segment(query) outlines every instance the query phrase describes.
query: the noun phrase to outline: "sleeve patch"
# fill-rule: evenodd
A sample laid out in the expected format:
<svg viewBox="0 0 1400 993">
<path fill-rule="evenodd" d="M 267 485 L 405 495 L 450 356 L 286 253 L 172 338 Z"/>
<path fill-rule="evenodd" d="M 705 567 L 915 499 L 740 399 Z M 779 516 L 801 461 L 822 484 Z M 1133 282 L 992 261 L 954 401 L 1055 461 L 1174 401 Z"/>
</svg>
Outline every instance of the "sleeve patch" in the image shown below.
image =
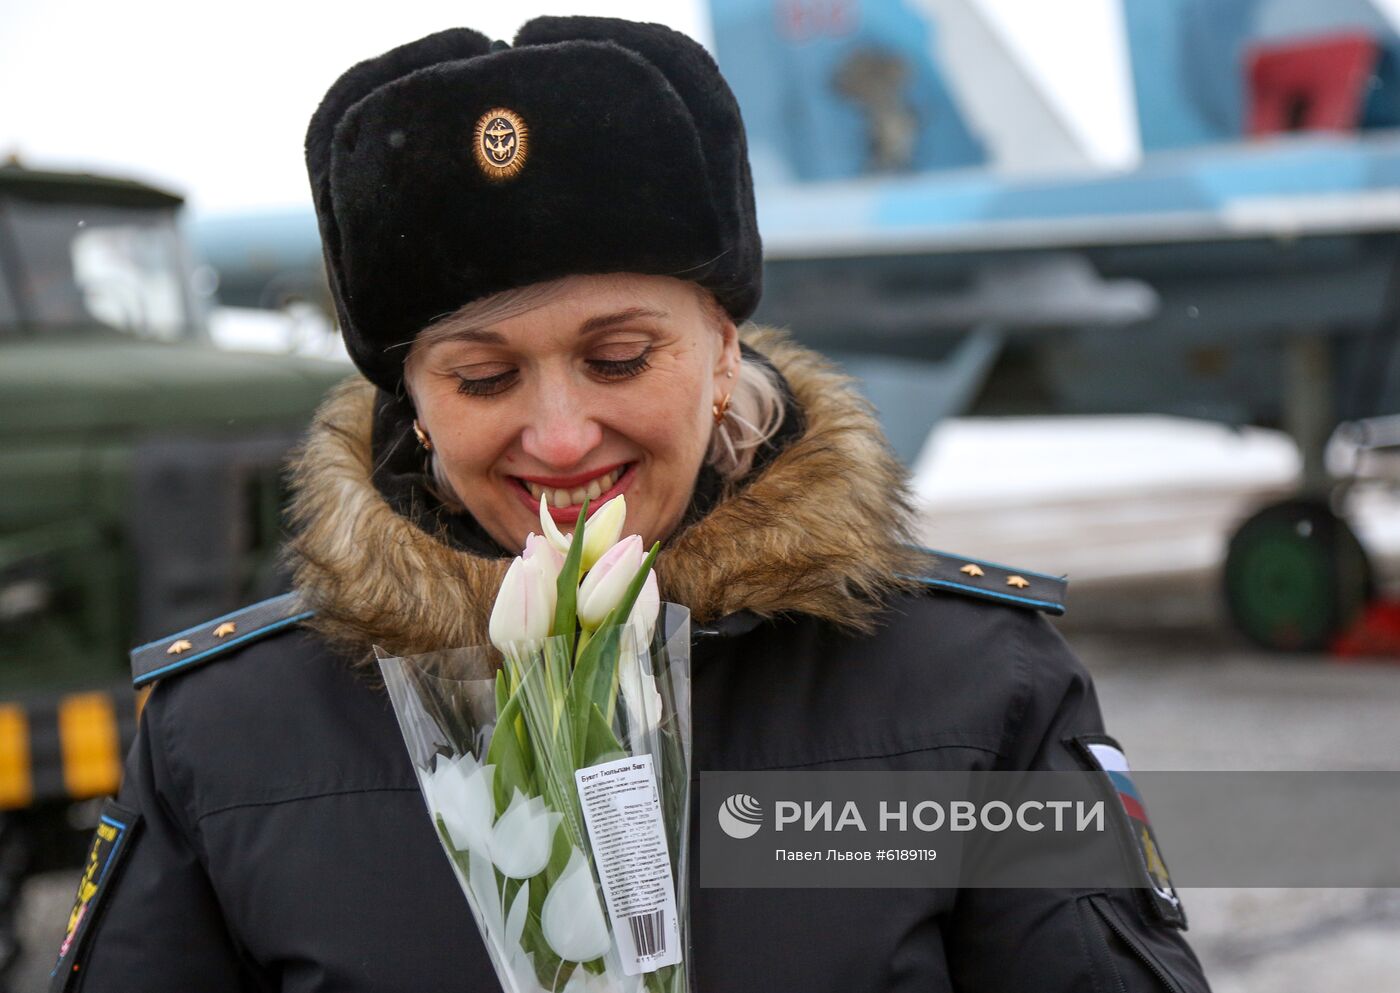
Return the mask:
<svg viewBox="0 0 1400 993">
<path fill-rule="evenodd" d="M 131 848 L 140 822 L 140 814 L 109 799 L 104 805 L 87 857 L 65 933 L 51 978 L 51 993 L 61 993 L 72 988 L 71 984 L 81 970 L 84 950 L 106 894 L 110 891 Z"/>
<path fill-rule="evenodd" d="M 1145 801 L 1132 779 L 1130 766 L 1120 745 L 1108 735 L 1090 734 L 1069 738 L 1066 743 L 1086 767 L 1103 775 L 1106 789 L 1116 801 L 1112 806 L 1121 841 L 1141 876 L 1142 886 L 1137 891 L 1147 919 L 1184 930 L 1187 924 L 1184 908 L 1172 882 L 1147 812 Z"/>
</svg>

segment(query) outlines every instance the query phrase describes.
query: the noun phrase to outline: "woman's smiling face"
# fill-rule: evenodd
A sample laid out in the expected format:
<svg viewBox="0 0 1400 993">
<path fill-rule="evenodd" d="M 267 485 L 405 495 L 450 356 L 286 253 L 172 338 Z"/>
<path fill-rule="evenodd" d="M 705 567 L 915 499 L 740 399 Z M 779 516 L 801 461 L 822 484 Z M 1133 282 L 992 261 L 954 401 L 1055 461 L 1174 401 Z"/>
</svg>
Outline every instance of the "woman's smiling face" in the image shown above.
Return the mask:
<svg viewBox="0 0 1400 993">
<path fill-rule="evenodd" d="M 567 532 L 575 523 L 585 494 L 592 508 L 620 493 L 627 495 L 626 533 L 639 533 L 647 545 L 667 537 L 682 520 L 711 438 L 713 405 L 727 394 L 739 365 L 737 331 L 703 302 L 698 286 L 668 277 L 622 274 L 568 277 L 554 286 L 535 307 L 480 324 L 469 319 L 473 308 L 437 324 L 417 342 L 406 366 L 406 379 L 422 427 L 429 437 L 443 477 L 469 512 L 505 549 L 520 550 L 529 531 L 539 531 L 540 495 L 546 494 L 554 520 Z"/>
</svg>

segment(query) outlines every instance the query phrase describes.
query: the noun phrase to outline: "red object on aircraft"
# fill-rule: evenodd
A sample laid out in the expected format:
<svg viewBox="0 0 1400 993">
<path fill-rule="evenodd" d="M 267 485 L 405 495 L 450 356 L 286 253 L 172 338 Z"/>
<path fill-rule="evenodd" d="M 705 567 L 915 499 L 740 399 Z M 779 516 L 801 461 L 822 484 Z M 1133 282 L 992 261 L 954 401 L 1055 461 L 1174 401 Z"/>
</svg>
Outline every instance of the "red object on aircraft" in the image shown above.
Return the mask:
<svg viewBox="0 0 1400 993">
<path fill-rule="evenodd" d="M 1400 600 L 1377 600 L 1368 605 L 1365 611 L 1351 627 L 1336 638 L 1331 647 L 1336 660 L 1349 662 L 1365 659 L 1380 659 L 1400 661 Z"/>
<path fill-rule="evenodd" d="M 1249 100 L 1248 135 L 1256 136 L 1307 130 L 1356 130 L 1359 126 L 1371 77 L 1380 51 L 1375 37 L 1360 32 L 1337 34 L 1289 43 L 1251 46 L 1246 55 Z"/>
</svg>

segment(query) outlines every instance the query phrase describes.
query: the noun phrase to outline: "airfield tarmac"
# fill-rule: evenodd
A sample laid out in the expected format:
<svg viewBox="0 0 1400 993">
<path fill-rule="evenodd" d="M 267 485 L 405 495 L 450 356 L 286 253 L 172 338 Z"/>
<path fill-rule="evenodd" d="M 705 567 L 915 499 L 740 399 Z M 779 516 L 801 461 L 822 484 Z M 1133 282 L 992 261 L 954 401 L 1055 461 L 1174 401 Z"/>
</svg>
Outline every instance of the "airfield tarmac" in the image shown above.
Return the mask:
<svg viewBox="0 0 1400 993">
<path fill-rule="evenodd" d="M 1094 675 L 1108 730 L 1120 740 L 1135 769 L 1302 770 L 1349 769 L 1400 769 L 1400 659 L 1340 664 L 1324 655 L 1282 658 L 1253 650 L 1223 628 L 1178 627 L 1138 632 L 1087 622 L 1066 622 L 1060 627 Z M 1347 990 L 1400 992 L 1400 890 L 1376 889 L 1181 889 L 1191 924 L 1188 936 L 1216 993 L 1328 993 Z M 1189 600 L 1189 590 L 1178 584 L 1163 593 Z M 1111 598 L 1096 605 L 1110 610 Z"/>
<path fill-rule="evenodd" d="M 1339 662 L 1323 654 L 1281 656 L 1257 650 L 1229 627 L 1220 593 L 1219 570 L 1229 533 L 1254 509 L 1291 492 L 1299 470 L 1298 452 L 1288 439 L 1274 432 L 1155 417 L 952 421 L 926 447 L 915 471 L 925 545 L 1070 577 L 1067 614 L 1056 624 L 1093 674 L 1107 726 L 1138 770 L 1400 770 L 1400 658 Z M 1191 926 L 1187 935 L 1216 993 L 1327 993 L 1346 990 L 1400 993 L 1400 889 L 1224 889 L 1182 889 Z M 1357 483 L 1347 501 L 1348 518 L 1370 552 L 1380 589 L 1400 599 L 1400 492 L 1383 480 Z M 1335 472 L 1357 463 L 1356 454 L 1334 444 L 1328 461 Z"/>
<path fill-rule="evenodd" d="M 1160 419 L 1084 419 L 1078 424 L 1015 425 L 965 421 L 952 423 L 915 469 L 927 545 L 1071 577 L 1068 615 L 1056 622 L 1095 678 L 1108 727 L 1138 769 L 1400 769 L 1400 659 L 1340 663 L 1324 655 L 1280 657 L 1255 649 L 1230 630 L 1223 617 L 1215 574 L 1228 527 L 1260 502 L 1288 489 L 1297 459 L 1286 441 L 1268 433 L 1234 434 L 1208 425 L 1165 423 Z M 1343 990 L 1400 993 L 1400 889 L 1190 889 L 1181 893 L 1192 923 L 1188 935 L 1217 993 L 1326 993 Z M 74 872 L 34 878 L 26 889 L 21 932 L 29 951 L 11 988 L 20 993 L 38 993 L 44 986 L 77 880 Z M 1383 588 L 1400 595 L 1400 496 L 1377 488 L 1357 493 L 1354 523 L 1372 549 Z"/>
</svg>

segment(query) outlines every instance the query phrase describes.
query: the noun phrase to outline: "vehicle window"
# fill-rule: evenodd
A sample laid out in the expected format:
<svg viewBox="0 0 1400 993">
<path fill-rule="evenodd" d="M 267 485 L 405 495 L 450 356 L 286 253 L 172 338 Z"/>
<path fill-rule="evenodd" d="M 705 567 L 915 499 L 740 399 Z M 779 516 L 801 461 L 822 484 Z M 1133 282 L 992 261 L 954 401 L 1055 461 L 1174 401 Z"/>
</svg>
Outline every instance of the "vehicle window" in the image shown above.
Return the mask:
<svg viewBox="0 0 1400 993">
<path fill-rule="evenodd" d="M 185 336 L 191 325 L 191 308 L 187 293 L 186 265 L 172 212 L 158 210 L 11 200 L 6 211 L 17 260 L 20 309 L 29 324 L 56 329 L 100 326 L 154 339 L 171 340 Z"/>
</svg>

